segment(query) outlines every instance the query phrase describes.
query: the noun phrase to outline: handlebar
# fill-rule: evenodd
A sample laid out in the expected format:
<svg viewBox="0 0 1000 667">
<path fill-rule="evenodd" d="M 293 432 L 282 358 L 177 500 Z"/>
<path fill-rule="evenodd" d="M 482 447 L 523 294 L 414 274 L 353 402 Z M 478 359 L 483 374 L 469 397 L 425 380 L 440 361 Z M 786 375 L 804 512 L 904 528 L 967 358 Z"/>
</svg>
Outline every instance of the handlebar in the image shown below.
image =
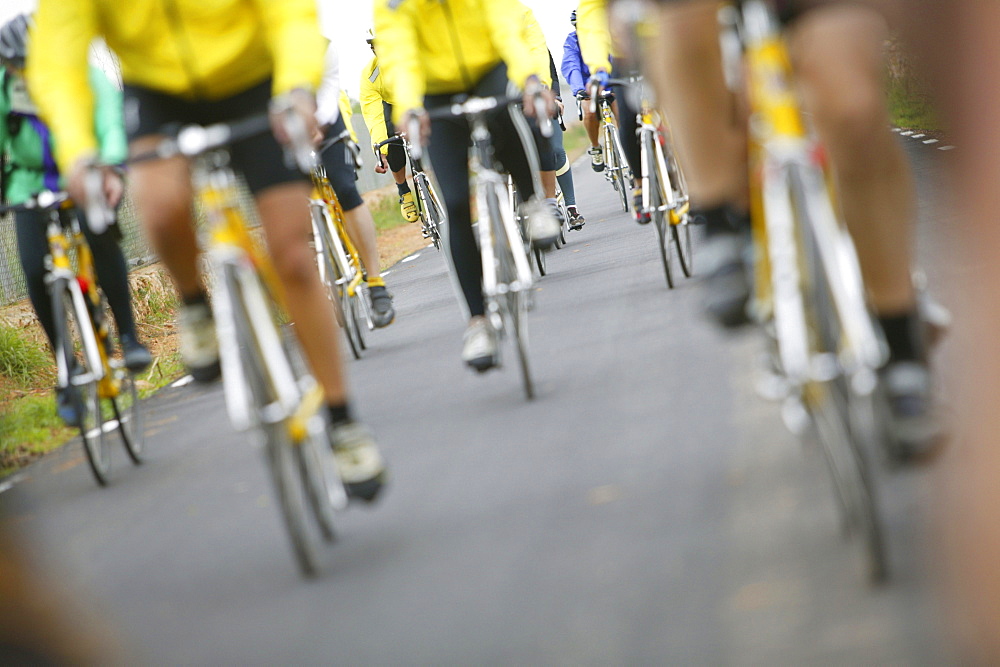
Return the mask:
<svg viewBox="0 0 1000 667">
<path fill-rule="evenodd" d="M 65 192 L 57 192 L 45 190 L 34 195 L 20 204 L 0 206 L 0 215 L 4 215 L 8 213 L 23 210 L 51 210 L 61 207 L 65 202 L 69 201 L 69 195 Z"/>
<path fill-rule="evenodd" d="M 269 117 L 265 114 L 259 114 L 229 123 L 221 123 L 208 126 L 191 125 L 183 126 L 172 124 L 161 129 L 161 133 L 167 135 L 153 150 L 129 157 L 126 163 L 131 164 L 179 156 L 194 157 L 204 153 L 262 133 L 270 129 Z"/>
<path fill-rule="evenodd" d="M 395 144 L 404 145 L 405 143 L 404 137 L 400 134 L 396 134 L 378 143 L 373 146 L 373 150 L 377 153 L 382 146 L 390 144 Z"/>
</svg>

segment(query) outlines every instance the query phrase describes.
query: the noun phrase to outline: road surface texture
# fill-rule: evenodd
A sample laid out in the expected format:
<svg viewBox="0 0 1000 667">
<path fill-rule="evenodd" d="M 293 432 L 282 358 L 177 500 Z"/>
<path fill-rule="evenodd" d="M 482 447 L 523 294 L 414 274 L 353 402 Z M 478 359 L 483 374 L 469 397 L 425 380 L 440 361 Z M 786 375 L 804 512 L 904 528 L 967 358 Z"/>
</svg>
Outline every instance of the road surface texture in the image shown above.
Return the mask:
<svg viewBox="0 0 1000 667">
<path fill-rule="evenodd" d="M 758 332 L 723 333 L 701 319 L 699 286 L 691 279 L 667 290 L 652 227 L 640 227 L 618 208 L 610 186 L 584 162 L 575 169 L 580 205 L 589 223 L 548 259 L 550 275 L 539 282 L 529 328 L 538 399 L 525 401 L 512 353 L 504 369 L 479 377 L 460 364 L 462 322 L 442 256 L 430 248 L 396 266 L 387 278 L 398 310 L 394 325 L 371 334 L 369 353 L 349 367 L 356 411 L 372 427 L 391 465 L 392 483 L 380 504 L 347 512 L 322 577 L 310 582 L 299 578 L 257 449 L 226 421 L 221 385 L 173 387 L 148 400 L 148 462 L 133 469 L 119 451 L 110 488 L 97 489 L 76 443 L 31 467 L 0 501 L 31 536 L 39 556 L 122 641 L 137 661 L 150 664 L 595 665 L 618 664 L 934 664 L 943 660 L 937 606 L 928 574 L 931 542 L 923 523 L 930 494 L 927 471 L 880 471 L 880 501 L 888 537 L 893 581 L 874 591 L 862 582 L 858 547 L 839 535 L 834 500 L 819 453 L 785 431 L 777 407 L 755 394 L 762 340 Z M 932 182 L 938 154 L 910 145 L 923 184 Z M 922 243 L 933 246 L 945 226 L 923 205 Z"/>
</svg>

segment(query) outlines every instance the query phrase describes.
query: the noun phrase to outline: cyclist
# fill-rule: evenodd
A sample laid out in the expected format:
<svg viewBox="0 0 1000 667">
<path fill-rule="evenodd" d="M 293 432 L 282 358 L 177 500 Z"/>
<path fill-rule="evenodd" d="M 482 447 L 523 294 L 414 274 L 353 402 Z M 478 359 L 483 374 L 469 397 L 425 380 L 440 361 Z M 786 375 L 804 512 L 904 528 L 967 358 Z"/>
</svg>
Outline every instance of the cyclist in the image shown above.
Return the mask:
<svg viewBox="0 0 1000 667">
<path fill-rule="evenodd" d="M 552 171 L 548 172 L 543 168 L 541 175 L 546 197 L 560 216 L 561 212 L 556 203 L 556 181 L 563 193 L 569 218 L 567 222 L 572 230 L 581 230 L 585 223 L 585 218 L 580 214 L 576 205 L 574 182 L 570 164 L 563 144 L 563 130 L 560 122 L 564 108 L 560 92 L 559 75 L 551 52 L 548 48 L 542 31 L 532 10 L 527 8 L 524 15 L 525 27 L 525 36 L 542 59 L 548 59 L 552 93 L 554 93 L 560 121 L 552 126 L 553 131 L 548 143 L 553 154 Z M 543 141 L 538 143 L 539 152 L 547 149 Z"/>
<path fill-rule="evenodd" d="M 127 125 L 134 153 L 150 151 L 162 140 L 161 128 L 172 122 L 207 124 L 230 121 L 271 110 L 273 131 L 235 143 L 230 150 L 234 166 L 242 172 L 256 200 L 266 239 L 297 335 L 314 376 L 323 389 L 331 424 L 329 436 L 345 486 L 354 497 L 372 501 L 382 487 L 385 464 L 369 432 L 352 418 L 343 371 L 335 317 L 320 280 L 310 244 L 311 224 L 306 202 L 310 189 L 305 175 L 286 165 L 280 144 L 291 141 L 281 120 L 294 113 L 312 138 L 317 132 L 315 92 L 323 74 L 324 47 L 313 0 L 234 4 L 226 0 L 202 0 L 196 4 L 173 4 L 166 12 L 158 0 L 137 0 L 124 4 L 108 0 L 41 0 L 33 38 L 35 50 L 26 70 L 43 115 L 50 120 L 58 138 L 56 160 L 68 175 L 70 193 L 80 193 L 82 180 L 95 162 L 93 128 L 86 115 L 93 97 L 85 90 L 87 50 L 93 38 L 102 36 L 121 61 Z M 182 356 L 202 381 L 218 375 L 218 351 L 213 322 L 198 270 L 198 251 L 192 217 L 192 192 L 189 167 L 185 158 L 144 162 L 132 168 L 134 198 L 147 232 L 181 294 Z"/>
<path fill-rule="evenodd" d="M 443 2 L 399 2 L 395 0 L 376 0 L 375 25 L 380 57 L 395 102 L 394 119 L 408 129 L 413 121 L 419 124 L 423 135 L 419 140 L 430 139 L 429 152 L 445 201 L 448 217 L 450 254 L 470 316 L 464 339 L 462 359 L 476 370 L 486 370 L 496 365 L 496 340 L 485 317 L 480 257 L 471 224 L 468 154 L 471 127 L 462 119 L 429 120 L 424 107 L 432 109 L 448 106 L 455 95 L 503 96 L 512 82 L 524 90 L 525 112 L 534 115 L 533 102 L 539 94 L 554 112 L 552 94 L 544 86 L 548 64 L 535 56 L 522 31 L 525 7 L 518 2 L 494 2 L 486 0 L 447 0 Z M 520 108 L 500 109 L 491 116 L 490 128 L 498 158 L 512 175 L 524 200 L 530 236 L 540 248 L 554 244 L 560 227 L 549 206 L 537 201 L 543 190 L 535 183 L 537 156 Z"/>
<path fill-rule="evenodd" d="M 598 4 L 584 0 L 578 10 L 578 36 L 584 61 L 591 72 L 591 81 L 600 82 L 602 89 L 608 89 L 613 59 L 615 63 L 614 73 L 623 77 L 635 72 L 636 63 L 629 62 L 614 51 L 606 16 L 603 10 L 603 4 L 598 5 L 596 12 L 592 5 Z M 640 174 L 641 149 L 639 143 L 637 115 L 638 111 L 632 93 L 619 86 L 613 86 L 614 96 L 622 114 L 616 116 L 619 127 L 619 137 L 633 176 L 633 217 L 640 224 L 648 224 L 652 219 L 650 213 L 643 208 L 643 196 L 641 180 L 636 177 Z"/>
<path fill-rule="evenodd" d="M 889 30 L 887 14 L 862 3 L 783 0 L 777 4 L 787 29 L 789 49 L 803 101 L 828 153 L 845 220 L 855 241 L 870 301 L 890 347 L 890 360 L 881 373 L 892 414 L 892 426 L 902 447 L 897 454 L 909 461 L 930 452 L 940 440 L 937 420 L 933 418 L 931 383 L 922 317 L 910 269 L 916 197 L 910 168 L 899 144 L 887 130 L 889 118 L 883 87 L 883 45 Z M 734 120 L 732 99 L 724 87 L 715 4 L 709 0 L 681 3 L 660 0 L 660 38 L 650 41 L 654 78 L 662 91 L 685 91 L 675 95 L 660 95 L 677 130 L 678 144 L 691 176 L 692 198 L 707 226 L 709 241 L 701 254 L 708 273 L 709 310 L 724 323 L 743 322 L 750 289 L 744 263 L 748 223 L 745 125 Z"/>
<path fill-rule="evenodd" d="M 21 204 L 43 190 L 62 190 L 64 185 L 59 170 L 52 160 L 53 148 L 52 136 L 27 91 L 23 73 L 28 48 L 27 41 L 30 17 L 22 13 L 0 27 L 0 59 L 5 67 L 0 72 L 0 154 L 6 155 L 7 163 L 2 178 L 3 197 L 9 205 Z M 82 211 L 76 213 L 92 252 L 99 280 L 114 315 L 125 364 L 129 369 L 137 371 L 146 368 L 152 360 L 148 349 L 139 342 L 131 306 L 125 259 L 116 239 L 117 225 L 99 235 L 89 229 Z M 45 282 L 45 258 L 49 252 L 46 225 L 48 215 L 41 211 L 28 209 L 15 212 L 15 223 L 20 260 L 32 305 L 53 349 L 57 343 L 53 310 Z M 119 91 L 97 67 L 90 67 L 86 75 L 94 96 L 93 123 L 102 160 L 110 164 L 122 163 L 128 153 L 122 114 L 122 99 Z M 60 417 L 70 425 L 78 425 L 80 415 L 76 397 L 70 387 L 57 390 L 57 410 Z M 112 205 L 118 205 L 125 184 L 118 173 L 108 179 Z"/>
<path fill-rule="evenodd" d="M 592 169 L 596 172 L 603 172 L 605 167 L 602 149 L 599 144 L 599 129 L 600 119 L 599 114 L 591 110 L 591 105 L 586 102 L 590 99 L 586 88 L 586 84 L 591 75 L 590 71 L 582 57 L 576 28 L 577 24 L 577 10 L 572 10 L 570 19 L 573 29 L 566 37 L 563 48 L 563 57 L 561 63 L 561 72 L 570 86 L 573 94 L 581 107 L 584 125 L 591 145 L 587 152 L 590 156 Z"/>
<path fill-rule="evenodd" d="M 371 304 L 372 321 L 377 328 L 385 327 L 392 323 L 395 314 L 392 299 L 380 272 L 375 224 L 370 211 L 357 189 L 356 155 L 352 147 L 351 134 L 347 128 L 347 121 L 342 112 L 342 100 L 339 79 L 339 56 L 335 45 L 331 42 L 327 48 L 324 73 L 317 95 L 317 118 L 322 136 L 320 147 L 320 155 L 330 182 L 344 212 L 345 224 L 348 234 L 360 253 L 365 272 Z"/>
<path fill-rule="evenodd" d="M 391 135 L 397 134 L 392 122 L 392 101 L 379 65 L 375 44 L 374 32 L 369 30 L 366 40 L 375 55 L 363 70 L 360 82 L 360 99 L 362 112 L 373 146 L 386 140 Z M 406 158 L 405 149 L 400 144 L 388 144 L 382 146 L 376 153 L 378 163 L 375 168 L 376 172 L 381 173 L 391 172 L 397 188 L 401 213 L 408 222 L 415 222 L 420 218 L 414 197 L 406 176 Z"/>
</svg>

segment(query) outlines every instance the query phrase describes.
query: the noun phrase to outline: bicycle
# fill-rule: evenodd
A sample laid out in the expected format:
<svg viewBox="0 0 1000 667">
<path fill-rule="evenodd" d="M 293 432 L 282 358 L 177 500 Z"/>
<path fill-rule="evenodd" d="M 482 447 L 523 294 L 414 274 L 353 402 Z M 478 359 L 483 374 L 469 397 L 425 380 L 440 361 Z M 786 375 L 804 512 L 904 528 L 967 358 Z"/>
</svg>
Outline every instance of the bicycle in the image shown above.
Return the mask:
<svg viewBox="0 0 1000 667">
<path fill-rule="evenodd" d="M 619 196 L 623 211 L 629 212 L 629 199 L 633 177 L 630 167 L 619 137 L 617 124 L 612 108 L 614 97 L 610 91 L 604 90 L 598 95 L 590 94 L 591 111 L 596 113 L 599 109 L 601 118 L 599 132 L 605 166 L 604 171 L 605 178 L 610 182 Z M 582 107 L 579 114 L 582 120 Z"/>
<path fill-rule="evenodd" d="M 49 247 L 45 280 L 51 300 L 56 333 L 54 345 L 58 390 L 73 392 L 75 406 L 79 415 L 78 428 L 91 472 L 100 486 L 106 486 L 111 480 L 111 446 L 106 436 L 110 431 L 117 430 L 130 460 L 136 465 L 142 464 L 144 452 L 144 433 L 143 416 L 134 374 L 126 368 L 123 361 L 113 357 L 110 321 L 104 296 L 99 287 L 92 253 L 67 194 L 43 191 L 22 204 L 0 208 L 0 214 L 18 210 L 36 209 L 48 213 L 47 237 Z"/>
<path fill-rule="evenodd" d="M 540 248 L 534 247 L 527 241 L 526 224 L 526 219 L 519 208 L 523 202 L 517 190 L 512 177 L 508 173 L 505 178 L 507 201 L 509 207 L 514 213 L 514 217 L 524 241 L 525 252 L 532 269 L 538 272 L 539 277 L 547 276 L 546 252 Z M 554 247 L 558 248 L 561 244 L 558 237 Z M 562 237 L 562 223 L 559 230 Z"/>
<path fill-rule="evenodd" d="M 231 422 L 238 431 L 254 431 L 262 441 L 266 461 L 298 567 L 305 577 L 318 574 L 322 545 L 335 539 L 335 512 L 345 509 L 349 501 L 327 441 L 321 388 L 307 372 L 298 347 L 291 336 L 284 334 L 281 325 L 281 292 L 273 266 L 251 234 L 239 204 L 236 175 L 229 165 L 228 144 L 271 130 L 266 114 L 231 123 L 163 129 L 166 137 L 153 151 L 130 158 L 129 163 L 181 156 L 191 159 L 195 195 L 205 211 L 208 223 L 208 247 L 206 252 L 213 286 L 212 308 L 218 334 L 226 407 Z M 308 140 L 291 132 L 300 138 L 296 146 L 308 145 Z M 299 165 L 308 159 L 297 153 Z"/>
<path fill-rule="evenodd" d="M 493 331 L 499 339 L 510 337 L 517 354 L 526 398 L 533 399 L 535 392 L 529 361 L 527 318 L 528 304 L 533 283 L 532 273 L 522 236 L 512 208 L 507 203 L 506 177 L 498 171 L 493 155 L 491 135 L 487 126 L 487 113 L 507 105 L 519 102 L 521 98 L 489 97 L 483 98 L 471 97 L 462 102 L 427 112 L 430 118 L 466 117 L 472 126 L 472 141 L 470 170 L 475 184 L 478 236 L 483 272 L 483 291 L 486 303 L 486 313 Z M 415 127 L 410 136 L 420 136 Z M 420 151 L 415 144 L 411 150 Z"/>
<path fill-rule="evenodd" d="M 636 98 L 641 101 L 637 115 L 640 150 L 640 164 L 642 191 L 642 214 L 648 214 L 657 232 L 659 251 L 668 287 L 672 289 L 675 285 L 671 264 L 671 256 L 675 254 L 683 276 L 690 278 L 693 271 L 693 259 L 689 215 L 690 205 L 686 182 L 672 146 L 665 120 L 653 106 L 641 86 L 641 79 L 611 79 L 608 84 L 623 87 L 637 87 Z M 599 84 L 594 82 L 595 93 Z"/>
<path fill-rule="evenodd" d="M 436 250 L 441 250 L 441 228 L 446 222 L 446 210 L 442 204 L 430 179 L 426 174 L 422 166 L 422 159 L 414 157 L 409 141 L 402 134 L 397 134 L 375 145 L 374 149 L 377 154 L 382 145 L 395 144 L 401 145 L 404 149 L 409 163 L 416 192 L 416 204 L 421 223 L 423 238 L 430 239 Z"/>
<path fill-rule="evenodd" d="M 818 438 L 833 484 L 844 528 L 862 538 L 867 578 L 874 584 L 889 576 L 882 526 L 878 513 L 875 481 L 870 462 L 871 449 L 887 444 L 885 403 L 880 390 L 878 371 L 887 357 L 886 347 L 868 309 L 860 267 L 851 238 L 837 212 L 822 156 L 804 121 L 791 83 L 793 76 L 774 10 L 765 0 L 745 0 L 722 15 L 729 43 L 736 39 L 743 45 L 745 84 L 750 100 L 751 210 L 756 251 L 754 311 L 771 335 L 774 396 L 784 401 L 783 417 L 791 430 L 802 436 L 811 430 Z"/>
<path fill-rule="evenodd" d="M 365 331 L 374 329 L 368 302 L 363 292 L 366 276 L 357 250 L 346 231 L 344 212 L 328 179 L 325 168 L 320 162 L 311 169 L 313 189 L 309 202 L 317 261 L 321 279 L 327 290 L 329 298 L 334 305 L 337 320 L 343 329 L 353 356 L 358 360 L 367 347 Z"/>
</svg>

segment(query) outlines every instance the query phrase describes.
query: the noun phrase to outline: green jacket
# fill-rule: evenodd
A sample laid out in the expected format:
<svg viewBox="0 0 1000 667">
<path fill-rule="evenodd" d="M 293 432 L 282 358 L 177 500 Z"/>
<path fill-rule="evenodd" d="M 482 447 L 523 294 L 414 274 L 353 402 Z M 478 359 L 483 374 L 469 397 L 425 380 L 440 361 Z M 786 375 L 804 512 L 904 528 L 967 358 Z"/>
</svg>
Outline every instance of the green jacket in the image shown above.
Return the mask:
<svg viewBox="0 0 1000 667">
<path fill-rule="evenodd" d="M 0 150 L 6 157 L 3 179 L 3 197 L 11 205 L 23 202 L 32 195 L 45 189 L 58 190 L 64 187 L 54 160 L 53 138 L 47 127 L 38 117 L 38 113 L 25 91 L 23 78 L 12 76 L 4 70 L 0 70 Z M 127 137 L 124 127 L 122 94 L 99 68 L 91 66 L 89 70 L 89 83 L 95 94 L 94 127 L 100 148 L 99 157 L 102 162 L 116 164 L 123 162 L 127 156 Z"/>
</svg>

